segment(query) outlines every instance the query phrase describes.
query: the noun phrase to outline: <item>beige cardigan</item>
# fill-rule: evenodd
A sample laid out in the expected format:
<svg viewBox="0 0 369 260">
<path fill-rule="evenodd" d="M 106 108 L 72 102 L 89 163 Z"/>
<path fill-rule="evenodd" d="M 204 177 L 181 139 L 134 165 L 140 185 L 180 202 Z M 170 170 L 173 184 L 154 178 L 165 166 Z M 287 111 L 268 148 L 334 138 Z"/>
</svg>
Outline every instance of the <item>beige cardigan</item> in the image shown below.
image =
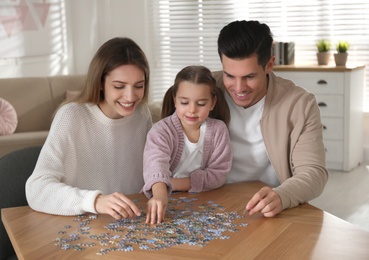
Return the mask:
<svg viewBox="0 0 369 260">
<path fill-rule="evenodd" d="M 328 179 L 328 174 L 325 163 L 325 150 L 323 142 L 322 127 L 319 108 L 314 95 L 301 88 L 296 86 L 292 81 L 281 78 L 271 72 L 269 75 L 269 82 L 261 123 L 261 129 L 265 145 L 270 159 L 281 185 L 273 189 L 280 195 L 283 209 L 290 208 L 318 197 L 322 192 Z M 217 80 L 218 87 L 224 89 L 222 76 L 222 72 L 215 72 L 214 75 Z"/>
</svg>

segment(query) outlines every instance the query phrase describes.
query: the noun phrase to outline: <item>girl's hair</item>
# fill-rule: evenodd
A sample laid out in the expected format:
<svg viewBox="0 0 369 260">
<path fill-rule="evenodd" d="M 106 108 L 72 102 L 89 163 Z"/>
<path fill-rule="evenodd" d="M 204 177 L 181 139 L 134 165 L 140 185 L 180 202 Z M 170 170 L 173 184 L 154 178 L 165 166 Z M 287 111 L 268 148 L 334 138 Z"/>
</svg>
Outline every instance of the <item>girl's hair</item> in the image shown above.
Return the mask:
<svg viewBox="0 0 369 260">
<path fill-rule="evenodd" d="M 221 120 L 228 126 L 230 119 L 230 113 L 229 108 L 222 91 L 220 88 L 216 87 L 216 81 L 213 76 L 211 71 L 207 68 L 203 66 L 187 66 L 180 71 L 176 76 L 175 80 L 174 85 L 169 88 L 165 94 L 162 107 L 161 118 L 164 118 L 173 114 L 175 111 L 174 97 L 176 96 L 180 83 L 185 81 L 189 82 L 193 84 L 207 84 L 209 87 L 211 92 L 212 98 L 216 97 L 217 101 L 215 105 L 213 110 L 209 112 L 209 117 Z"/>
<path fill-rule="evenodd" d="M 101 87 L 104 85 L 106 76 L 114 69 L 122 65 L 134 65 L 143 70 L 145 83 L 144 84 L 144 93 L 143 102 L 147 102 L 149 93 L 149 75 L 150 73 L 148 61 L 142 49 L 130 38 L 118 37 L 109 40 L 102 45 L 97 51 L 90 63 L 86 79 L 80 94 L 75 98 L 64 103 L 74 102 L 81 103 L 90 103 L 97 104 L 105 98 L 104 93 Z"/>
</svg>

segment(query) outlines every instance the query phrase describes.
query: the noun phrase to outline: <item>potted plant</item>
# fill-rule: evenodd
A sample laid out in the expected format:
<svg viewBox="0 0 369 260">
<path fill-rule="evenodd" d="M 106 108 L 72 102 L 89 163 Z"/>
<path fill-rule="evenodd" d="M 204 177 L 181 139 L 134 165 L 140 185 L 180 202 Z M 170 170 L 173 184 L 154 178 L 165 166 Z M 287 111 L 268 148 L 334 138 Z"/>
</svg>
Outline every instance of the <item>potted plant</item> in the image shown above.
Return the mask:
<svg viewBox="0 0 369 260">
<path fill-rule="evenodd" d="M 318 50 L 317 54 L 318 64 L 319 65 L 326 65 L 329 63 L 330 53 L 330 49 L 331 45 L 330 41 L 323 39 L 318 41 L 317 40 L 316 46 Z"/>
<path fill-rule="evenodd" d="M 339 41 L 336 45 L 336 49 L 337 53 L 334 54 L 334 58 L 335 60 L 336 66 L 345 66 L 346 64 L 347 59 L 348 55 L 347 50 L 349 49 L 350 45 L 347 41 Z"/>
</svg>

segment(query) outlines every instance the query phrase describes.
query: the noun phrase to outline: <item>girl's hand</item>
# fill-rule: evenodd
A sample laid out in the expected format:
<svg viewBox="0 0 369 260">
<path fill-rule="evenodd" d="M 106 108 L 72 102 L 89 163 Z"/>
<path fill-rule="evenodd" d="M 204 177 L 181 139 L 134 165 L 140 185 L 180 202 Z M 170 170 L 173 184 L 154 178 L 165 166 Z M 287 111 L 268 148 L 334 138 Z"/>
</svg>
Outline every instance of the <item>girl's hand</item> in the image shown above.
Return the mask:
<svg viewBox="0 0 369 260">
<path fill-rule="evenodd" d="M 123 218 L 133 218 L 141 215 L 141 214 L 138 208 L 131 200 L 121 193 L 117 192 L 107 195 L 100 195 L 96 197 L 95 204 L 95 208 L 98 213 L 111 215 L 114 219 L 119 220 Z"/>
<path fill-rule="evenodd" d="M 153 197 L 148 201 L 147 206 L 147 214 L 146 223 L 154 224 L 163 222 L 166 210 L 167 209 L 168 199 L 167 194 L 165 197 L 159 198 Z"/>
<path fill-rule="evenodd" d="M 152 186 L 153 196 L 148 202 L 147 205 L 147 212 L 146 223 L 154 224 L 156 223 L 160 223 L 165 220 L 164 219 L 164 218 L 168 203 L 168 198 L 167 187 L 165 183 L 156 183 Z"/>
<path fill-rule="evenodd" d="M 172 187 L 172 191 L 189 191 L 191 188 L 191 182 L 189 177 L 184 177 L 186 178 L 170 178 L 171 183 Z"/>
</svg>

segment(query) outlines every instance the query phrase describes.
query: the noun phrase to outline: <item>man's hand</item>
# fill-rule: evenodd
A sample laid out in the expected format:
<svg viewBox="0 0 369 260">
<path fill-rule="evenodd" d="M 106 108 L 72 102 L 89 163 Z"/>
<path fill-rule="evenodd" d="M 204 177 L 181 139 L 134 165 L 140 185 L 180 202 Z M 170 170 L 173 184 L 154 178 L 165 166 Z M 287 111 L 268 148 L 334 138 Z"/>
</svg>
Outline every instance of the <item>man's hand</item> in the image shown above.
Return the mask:
<svg viewBox="0 0 369 260">
<path fill-rule="evenodd" d="M 252 215 L 258 212 L 262 214 L 266 217 L 272 217 L 278 214 L 282 211 L 282 203 L 280 198 L 278 194 L 269 187 L 264 187 L 256 193 L 246 205 L 246 209 L 249 213 L 249 215 Z"/>
<path fill-rule="evenodd" d="M 141 214 L 138 208 L 131 200 L 121 193 L 117 192 L 107 195 L 100 195 L 96 198 L 95 203 L 95 208 L 98 213 L 104 214 L 108 214 L 117 220 L 124 218 L 133 218 L 141 215 Z"/>
</svg>

